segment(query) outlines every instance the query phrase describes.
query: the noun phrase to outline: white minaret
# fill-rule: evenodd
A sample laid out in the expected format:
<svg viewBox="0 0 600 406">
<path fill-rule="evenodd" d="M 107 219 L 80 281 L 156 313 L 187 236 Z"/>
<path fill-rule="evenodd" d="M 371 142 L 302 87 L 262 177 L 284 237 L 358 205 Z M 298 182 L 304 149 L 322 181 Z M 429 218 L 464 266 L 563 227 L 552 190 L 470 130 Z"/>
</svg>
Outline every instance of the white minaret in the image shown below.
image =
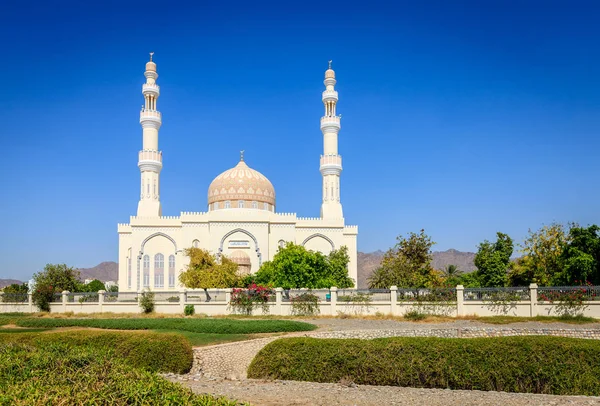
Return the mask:
<svg viewBox="0 0 600 406">
<path fill-rule="evenodd" d="M 325 108 L 325 114 L 321 119 L 321 129 L 324 139 L 324 152 L 320 160 L 320 170 L 323 180 L 323 194 L 321 210 L 321 217 L 324 219 L 343 219 L 342 206 L 340 200 L 340 175 L 342 171 L 342 159 L 338 152 L 338 135 L 340 128 L 340 116 L 336 115 L 336 106 L 338 99 L 338 93 L 334 89 L 336 82 L 335 73 L 331 68 L 331 61 L 329 61 L 329 67 L 325 74 L 325 78 L 324 82 L 326 89 L 322 94 L 322 98 Z"/>
<path fill-rule="evenodd" d="M 141 186 L 140 199 L 138 206 L 137 215 L 143 217 L 155 217 L 163 215 L 160 202 L 160 172 L 162 168 L 162 152 L 158 150 L 158 131 L 162 123 L 161 114 L 157 109 L 156 103 L 160 93 L 160 89 L 156 82 L 158 76 L 155 63 L 152 60 L 153 53 L 150 53 L 150 61 L 146 63 L 146 70 L 144 74 L 146 78 L 146 82 L 142 87 L 145 103 L 140 112 L 140 123 L 143 129 L 143 148 L 139 153 L 139 159 L 138 164 L 141 174 Z"/>
</svg>

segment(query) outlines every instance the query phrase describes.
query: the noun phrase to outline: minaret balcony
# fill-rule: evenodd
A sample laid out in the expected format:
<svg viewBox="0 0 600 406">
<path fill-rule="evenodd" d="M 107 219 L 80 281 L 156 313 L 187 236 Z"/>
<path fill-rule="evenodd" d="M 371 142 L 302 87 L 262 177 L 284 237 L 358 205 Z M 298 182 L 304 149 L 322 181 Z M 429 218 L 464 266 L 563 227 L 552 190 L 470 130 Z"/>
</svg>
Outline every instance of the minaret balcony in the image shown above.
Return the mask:
<svg viewBox="0 0 600 406">
<path fill-rule="evenodd" d="M 162 120 L 160 111 L 143 108 L 140 112 L 140 122 L 142 125 L 142 127 L 149 127 L 158 129 L 161 126 Z"/>
<path fill-rule="evenodd" d="M 322 98 L 323 102 L 328 102 L 333 101 L 337 102 L 338 100 L 338 92 L 334 90 L 326 90 L 322 92 Z"/>
<path fill-rule="evenodd" d="M 321 130 L 328 132 L 335 131 L 339 131 L 340 127 L 341 127 L 340 122 L 340 116 L 325 116 L 321 118 L 320 124 Z"/>
<path fill-rule="evenodd" d="M 142 88 L 142 93 L 145 95 L 151 95 L 155 97 L 158 97 L 160 93 L 160 86 L 159 86 L 155 84 L 145 83 Z"/>
<path fill-rule="evenodd" d="M 139 154 L 138 166 L 142 172 L 146 171 L 150 171 L 159 173 L 162 168 L 162 152 L 154 150 L 141 150 Z"/>
<path fill-rule="evenodd" d="M 334 154 L 330 154 L 328 155 L 321 155 L 320 160 L 320 171 L 323 176 L 328 175 L 335 175 L 339 176 L 342 171 L 342 156 Z"/>
</svg>

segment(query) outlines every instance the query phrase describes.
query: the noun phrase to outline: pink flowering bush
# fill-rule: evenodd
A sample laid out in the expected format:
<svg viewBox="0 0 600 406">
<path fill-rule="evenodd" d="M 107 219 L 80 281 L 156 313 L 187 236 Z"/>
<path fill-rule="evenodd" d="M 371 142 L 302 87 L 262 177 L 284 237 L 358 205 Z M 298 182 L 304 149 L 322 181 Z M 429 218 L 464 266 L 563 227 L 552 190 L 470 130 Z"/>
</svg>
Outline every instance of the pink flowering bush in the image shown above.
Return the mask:
<svg viewBox="0 0 600 406">
<path fill-rule="evenodd" d="M 251 315 L 254 309 L 261 308 L 263 314 L 267 314 L 269 311 L 268 301 L 273 292 L 271 288 L 253 283 L 248 286 L 248 289 L 233 289 L 231 296 L 230 307 L 234 312 L 238 314 Z"/>
</svg>

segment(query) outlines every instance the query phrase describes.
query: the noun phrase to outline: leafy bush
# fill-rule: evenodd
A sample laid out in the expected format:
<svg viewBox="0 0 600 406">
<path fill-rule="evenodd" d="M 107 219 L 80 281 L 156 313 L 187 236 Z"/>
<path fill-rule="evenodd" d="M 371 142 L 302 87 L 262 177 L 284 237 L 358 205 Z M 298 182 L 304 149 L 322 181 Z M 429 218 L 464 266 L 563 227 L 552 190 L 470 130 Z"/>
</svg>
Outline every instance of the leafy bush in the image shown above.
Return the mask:
<svg viewBox="0 0 600 406">
<path fill-rule="evenodd" d="M 595 292 L 591 292 L 591 298 L 588 298 L 587 288 L 591 286 L 588 281 L 586 286 L 579 287 L 572 289 L 562 289 L 547 291 L 539 291 L 538 296 L 538 300 L 540 300 L 555 304 L 555 310 L 558 315 L 568 317 L 583 316 L 583 313 L 587 307 L 586 301 L 595 297 Z"/>
<path fill-rule="evenodd" d="M 267 314 L 269 310 L 268 300 L 270 295 L 274 292 L 268 287 L 252 284 L 246 289 L 233 289 L 230 302 L 230 306 L 234 313 L 247 315 L 251 315 L 254 309 L 261 308 L 263 314 Z"/>
<path fill-rule="evenodd" d="M 233 406 L 238 403 L 221 398 L 217 399 L 208 395 L 197 395 L 177 384 L 168 381 L 147 370 L 137 368 L 109 352 L 91 345 L 77 346 L 54 342 L 41 347 L 37 347 L 25 344 L 0 344 L 0 404 L 21 405 L 109 404 L 118 405 L 146 404 L 209 405 Z"/>
<path fill-rule="evenodd" d="M 315 325 L 307 323 L 289 320 L 244 320 L 222 319 L 172 318 L 157 319 L 151 318 L 117 319 L 35 318 L 24 318 L 15 320 L 15 324 L 24 327 L 50 328 L 61 327 L 88 327 L 121 330 L 175 330 L 202 333 L 231 334 L 247 334 L 281 332 L 300 331 L 308 331 L 316 329 Z"/>
<path fill-rule="evenodd" d="M 525 337 L 472 338 L 466 339 L 399 337 L 369 340 L 342 339 L 285 338 L 270 343 L 259 352 L 249 367 L 248 378 L 266 379 L 299 380 L 318 382 L 338 382 L 344 377 L 358 384 L 453 389 L 540 393 L 562 395 L 600 395 L 600 341 L 573 338 L 529 336 Z"/>
<path fill-rule="evenodd" d="M 185 373 L 191 368 L 193 355 L 191 346 L 188 340 L 180 334 L 174 333 L 139 332 L 72 331 L 71 331 L 69 332 L 51 332 L 42 334 L 30 333 L 13 334 L 0 336 L 0 343 L 17 343 L 44 348 L 59 343 L 73 347 L 88 347 L 105 351 L 123 359 L 131 366 L 155 372 L 168 372 Z"/>
<path fill-rule="evenodd" d="M 427 314 L 414 310 L 413 310 L 404 314 L 404 318 L 408 320 L 415 321 L 424 320 L 427 316 Z"/>
<path fill-rule="evenodd" d="M 76 291 L 79 284 L 79 277 L 80 273 L 75 269 L 64 264 L 55 265 L 51 264 L 47 264 L 42 272 L 37 273 L 33 275 L 34 283 L 34 288 L 32 296 L 33 301 L 40 311 L 50 312 L 50 303 L 55 293 L 60 293 L 65 290 L 72 292 Z"/>
<path fill-rule="evenodd" d="M 189 304 L 187 305 L 186 305 L 184 309 L 184 313 L 186 316 L 190 316 L 194 315 L 195 311 L 195 309 L 194 305 Z"/>
<path fill-rule="evenodd" d="M 139 300 L 139 305 L 142 309 L 143 312 L 147 314 L 153 312 L 155 307 L 155 302 L 154 300 L 155 296 L 154 292 L 148 291 L 143 291 Z"/>
<path fill-rule="evenodd" d="M 320 300 L 318 296 L 309 291 L 295 296 L 291 297 L 291 312 L 293 315 L 308 316 L 313 316 L 319 314 L 320 310 L 319 305 Z"/>
<path fill-rule="evenodd" d="M 337 301 L 343 303 L 349 304 L 348 308 L 352 313 L 356 315 L 361 314 L 365 311 L 369 312 L 368 311 L 371 307 L 372 300 L 372 296 L 370 293 L 360 292 L 354 292 L 346 295 L 342 295 L 338 296 Z"/>
</svg>

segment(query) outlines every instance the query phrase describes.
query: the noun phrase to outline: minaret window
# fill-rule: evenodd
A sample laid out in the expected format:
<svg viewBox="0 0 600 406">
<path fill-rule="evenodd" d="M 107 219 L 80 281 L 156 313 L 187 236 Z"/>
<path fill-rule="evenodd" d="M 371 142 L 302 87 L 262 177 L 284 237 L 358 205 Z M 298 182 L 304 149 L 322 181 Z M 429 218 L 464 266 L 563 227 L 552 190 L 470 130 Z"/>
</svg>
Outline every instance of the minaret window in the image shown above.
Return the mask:
<svg viewBox="0 0 600 406">
<path fill-rule="evenodd" d="M 163 254 L 159 253 L 154 256 L 154 287 L 160 288 L 164 287 L 164 258 Z"/>
<path fill-rule="evenodd" d="M 143 256 L 143 287 L 147 288 L 148 286 L 149 288 L 150 280 L 150 259 L 148 255 Z"/>
<path fill-rule="evenodd" d="M 169 259 L 169 287 L 175 287 L 175 256 L 170 254 Z"/>
</svg>

